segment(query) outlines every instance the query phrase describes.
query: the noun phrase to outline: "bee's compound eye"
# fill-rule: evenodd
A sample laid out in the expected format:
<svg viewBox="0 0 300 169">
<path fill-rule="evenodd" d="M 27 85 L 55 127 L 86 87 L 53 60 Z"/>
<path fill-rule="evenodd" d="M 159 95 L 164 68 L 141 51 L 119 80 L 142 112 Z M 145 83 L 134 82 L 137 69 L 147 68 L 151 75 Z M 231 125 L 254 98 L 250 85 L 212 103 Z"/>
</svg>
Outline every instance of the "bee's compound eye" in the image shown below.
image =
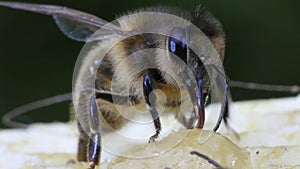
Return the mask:
<svg viewBox="0 0 300 169">
<path fill-rule="evenodd" d="M 168 39 L 168 48 L 169 52 L 170 52 L 180 58 L 185 62 L 187 61 L 187 52 L 186 37 L 185 30 L 183 28 L 177 27 L 178 28 L 174 28 L 171 32 Z"/>
</svg>

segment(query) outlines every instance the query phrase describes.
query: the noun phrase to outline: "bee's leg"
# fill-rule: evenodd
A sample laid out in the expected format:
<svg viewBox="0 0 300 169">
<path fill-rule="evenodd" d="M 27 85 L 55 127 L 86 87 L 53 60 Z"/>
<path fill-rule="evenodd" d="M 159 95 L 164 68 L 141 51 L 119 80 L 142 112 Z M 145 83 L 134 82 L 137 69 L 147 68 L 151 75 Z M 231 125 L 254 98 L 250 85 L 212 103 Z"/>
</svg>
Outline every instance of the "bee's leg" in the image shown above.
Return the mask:
<svg viewBox="0 0 300 169">
<path fill-rule="evenodd" d="M 78 149 L 77 154 L 77 159 L 79 162 L 84 161 L 86 162 L 87 160 L 87 147 L 89 139 L 88 135 L 86 133 L 83 129 L 79 121 L 77 121 L 77 122 L 79 133 Z"/>
<path fill-rule="evenodd" d="M 213 130 L 215 132 L 217 131 L 220 126 L 222 120 L 224 119 L 226 126 L 227 124 L 227 120 L 229 113 L 228 98 L 229 82 L 227 78 L 225 78 L 225 89 L 223 95 L 222 101 L 221 114 L 220 112 L 218 120 Z"/>
<path fill-rule="evenodd" d="M 155 139 L 158 138 L 159 135 L 161 130 L 161 124 L 160 120 L 159 115 L 156 109 L 156 103 L 155 105 L 156 97 L 154 93 L 153 97 L 153 101 L 154 102 L 150 103 L 150 97 L 149 99 L 150 94 L 154 89 L 153 81 L 152 80 L 150 74 L 146 74 L 144 75 L 143 86 L 143 91 L 146 103 L 149 110 L 152 116 L 154 123 L 155 128 L 156 130 L 155 134 L 150 137 L 149 139 L 149 143 L 154 142 L 155 142 Z"/>
<path fill-rule="evenodd" d="M 187 83 L 185 84 L 190 97 L 193 105 L 194 107 L 190 120 L 189 119 L 190 123 L 188 127 L 187 125 L 188 128 L 193 128 L 194 127 L 202 129 L 204 125 L 205 119 L 205 96 L 203 90 L 203 81 L 202 79 L 205 72 L 205 70 L 204 65 L 199 71 L 197 74 L 197 85 L 196 87 L 194 83 Z M 197 119 L 197 124 L 198 125 L 194 126 L 193 118 L 196 117 Z M 181 76 L 188 77 L 188 74 L 184 73 Z M 196 91 L 194 90 L 197 86 L 198 88 L 197 94 L 195 94 Z"/>
<path fill-rule="evenodd" d="M 93 95 L 90 102 L 89 109 L 89 114 L 90 132 L 91 132 L 87 146 L 88 151 L 87 152 L 87 156 L 89 163 L 90 161 L 89 167 L 90 169 L 94 169 L 95 167 L 99 165 L 101 154 L 101 136 L 99 130 L 99 114 L 96 102 L 96 97 L 94 93 Z"/>
<path fill-rule="evenodd" d="M 89 168 L 89 169 L 93 169 L 97 166 L 99 165 L 101 154 L 101 138 L 100 133 L 96 133 L 98 134 L 92 134 L 89 140 L 88 149 L 89 149 L 88 153 L 89 163 L 90 161 Z"/>
<path fill-rule="evenodd" d="M 199 108 L 198 113 L 198 121 L 197 128 L 201 128 L 202 129 L 204 125 L 205 117 L 205 107 L 204 102 L 205 98 L 204 100 L 203 87 L 203 83 L 201 78 L 199 78 L 198 81 L 199 94 L 198 103 Z"/>
<path fill-rule="evenodd" d="M 229 114 L 228 97 L 229 84 L 229 80 L 225 73 L 224 73 L 223 69 L 222 69 L 216 65 L 212 64 L 206 66 L 210 66 L 222 76 L 225 81 L 225 89 L 223 94 L 222 103 L 221 112 L 220 112 L 218 120 L 214 128 L 213 129 L 214 132 L 216 132 L 220 126 L 222 120 L 224 119 L 226 126 L 227 124 L 227 119 Z"/>
</svg>

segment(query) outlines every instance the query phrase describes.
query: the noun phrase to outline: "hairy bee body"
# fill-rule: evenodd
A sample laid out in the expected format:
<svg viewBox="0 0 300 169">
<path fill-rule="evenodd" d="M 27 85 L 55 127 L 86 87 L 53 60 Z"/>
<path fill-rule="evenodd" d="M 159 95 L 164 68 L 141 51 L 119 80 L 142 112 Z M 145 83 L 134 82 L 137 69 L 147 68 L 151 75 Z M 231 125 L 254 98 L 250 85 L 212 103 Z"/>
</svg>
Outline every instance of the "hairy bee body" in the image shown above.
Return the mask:
<svg viewBox="0 0 300 169">
<path fill-rule="evenodd" d="M 122 30 L 134 30 L 138 32 L 150 32 L 146 34 L 140 34 L 120 40 L 120 37 L 112 38 L 100 42 L 87 54 L 85 62 L 91 62 L 90 59 L 96 61 L 99 56 L 106 53 L 99 65 L 98 70 L 93 70 L 96 78 L 95 89 L 103 91 L 117 93 L 125 95 L 136 95 L 135 102 L 131 102 L 126 105 L 117 105 L 102 99 L 97 99 L 97 103 L 101 113 L 101 115 L 110 126 L 115 129 L 121 128 L 127 121 L 126 117 L 132 119 L 142 116 L 150 116 L 145 103 L 143 93 L 143 76 L 146 72 L 145 70 L 146 66 L 152 67 L 158 70 L 157 77 L 154 77 L 156 85 L 160 92 L 155 92 L 158 96 L 156 101 L 157 107 L 160 113 L 170 113 L 174 115 L 174 119 L 178 117 L 179 109 L 184 112 L 190 112 L 193 107 L 187 92 L 179 89 L 183 84 L 177 84 L 174 79 L 179 79 L 181 78 L 176 71 L 170 71 L 173 65 L 168 63 L 166 49 L 167 51 L 166 37 L 161 35 L 151 34 L 154 29 L 163 34 L 170 34 L 172 28 L 177 25 L 185 24 L 183 20 L 178 19 L 177 23 L 171 22 L 170 24 L 167 20 L 156 18 L 147 17 L 147 15 L 143 15 L 144 12 L 157 12 L 171 14 L 187 20 L 199 27 L 210 39 L 222 58 L 224 53 L 224 35 L 221 27 L 218 21 L 210 15 L 199 9 L 191 13 L 180 9 L 174 8 L 157 7 L 155 8 L 148 8 L 136 11 L 133 16 L 129 14 L 124 17 L 120 17 L 117 21 Z M 84 81 L 77 82 L 78 87 L 85 86 Z M 89 70 L 83 62 L 81 69 L 84 71 Z M 114 46 L 111 49 L 107 49 L 107 46 Z M 86 72 L 81 74 L 86 77 Z M 86 104 L 83 108 L 89 108 Z M 88 126 L 81 126 L 84 128 L 88 128 Z M 147 49 L 151 49 L 150 53 Z M 126 108 L 130 105 L 129 109 Z M 82 116 L 88 116 L 83 114 Z M 88 119 L 87 117 L 82 119 Z"/>
<path fill-rule="evenodd" d="M 121 128 L 134 121 L 148 121 L 152 119 L 146 104 L 143 91 L 143 76 L 150 71 L 155 75 L 154 79 L 156 88 L 155 92 L 156 98 L 155 104 L 162 124 L 162 130 L 169 127 L 170 121 L 179 121 L 184 127 L 191 128 L 195 127 L 196 117 L 186 117 L 184 113 L 192 112 L 194 107 L 189 94 L 187 90 L 182 90 L 183 83 L 176 67 L 168 59 L 168 50 L 167 37 L 163 35 L 169 35 L 173 28 L 177 26 L 186 24 L 186 20 L 192 23 L 201 29 L 209 38 L 219 54 L 222 61 L 224 56 L 224 35 L 221 25 L 217 20 L 207 13 L 198 8 L 193 13 L 175 8 L 166 8 L 158 7 L 156 8 L 149 8 L 133 12 L 135 15 L 127 15 L 118 19 L 117 22 L 122 30 L 126 31 L 133 30 L 139 32 L 149 32 L 147 33 L 139 34 L 122 39 L 122 37 L 113 37 L 109 39 L 103 40 L 89 51 L 79 71 L 80 80 L 75 83 L 77 88 L 81 88 L 86 85 L 84 80 L 88 73 L 95 76 L 95 86 L 96 90 L 104 91 L 110 93 L 116 93 L 126 96 L 130 95 L 136 98 L 127 100 L 128 104 L 119 105 L 101 98 L 97 99 L 97 106 L 99 109 L 99 116 L 100 122 L 98 128 L 102 135 L 107 131 L 113 131 Z M 86 154 L 90 154 L 91 148 L 87 148 L 90 143 L 89 136 L 86 131 L 90 126 L 88 114 L 79 113 L 77 118 L 82 120 L 79 124 L 79 128 L 81 135 L 79 139 L 78 156 L 79 161 L 88 161 Z M 163 18 L 153 18 L 143 14 L 146 12 L 157 12 L 170 14 L 178 16 L 178 20 L 171 22 Z M 78 100 L 86 100 L 86 102 L 80 102 L 77 111 L 82 112 L 88 112 L 91 95 L 87 93 L 77 97 L 84 97 Z M 204 92 L 209 93 L 209 80 L 204 75 Z M 91 62 L 97 63 L 96 70 L 89 68 Z M 151 33 L 154 29 L 156 33 L 160 31 L 162 35 Z M 149 134 L 148 139 L 152 134 L 152 132 L 144 131 Z M 100 57 L 102 59 L 97 61 Z M 104 57 L 101 56 L 105 53 Z M 106 48 L 112 46 L 112 48 Z"/>
</svg>

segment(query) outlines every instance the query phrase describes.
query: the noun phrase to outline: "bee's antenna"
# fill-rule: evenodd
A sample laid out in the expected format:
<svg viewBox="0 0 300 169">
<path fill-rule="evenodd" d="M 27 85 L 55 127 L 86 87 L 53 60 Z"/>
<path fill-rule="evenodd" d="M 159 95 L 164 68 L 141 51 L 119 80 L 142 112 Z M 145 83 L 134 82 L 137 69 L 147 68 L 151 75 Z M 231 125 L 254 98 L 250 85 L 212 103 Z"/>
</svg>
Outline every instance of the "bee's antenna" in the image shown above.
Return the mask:
<svg viewBox="0 0 300 169">
<path fill-rule="evenodd" d="M 230 81 L 230 86 L 232 87 L 248 89 L 253 90 L 258 90 L 271 91 L 282 92 L 286 92 L 294 94 L 296 94 L 300 93 L 300 86 L 296 85 L 278 85 L 266 84 L 256 83 L 248 82 L 234 81 Z"/>
<path fill-rule="evenodd" d="M 28 125 L 18 122 L 14 121 L 13 119 L 21 115 L 31 111 L 37 109 L 55 104 L 70 100 L 72 99 L 72 93 L 64 93 L 66 94 L 62 94 L 46 98 L 29 103 L 16 108 L 6 113 L 2 118 L 2 122 L 3 124 L 11 127 L 24 128 L 28 126 Z"/>
</svg>

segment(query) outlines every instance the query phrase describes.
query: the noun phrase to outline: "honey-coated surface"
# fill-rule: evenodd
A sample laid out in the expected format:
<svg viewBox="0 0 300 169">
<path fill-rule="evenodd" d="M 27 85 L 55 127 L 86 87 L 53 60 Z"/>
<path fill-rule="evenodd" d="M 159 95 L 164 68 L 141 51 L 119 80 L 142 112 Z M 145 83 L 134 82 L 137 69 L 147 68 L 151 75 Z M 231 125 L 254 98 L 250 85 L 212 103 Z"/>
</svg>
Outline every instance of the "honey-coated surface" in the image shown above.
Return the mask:
<svg viewBox="0 0 300 169">
<path fill-rule="evenodd" d="M 204 160 L 194 155 L 190 155 L 190 151 L 197 151 L 206 155 L 217 162 L 223 167 L 232 168 L 244 168 L 263 169 L 267 168 L 276 169 L 295 169 L 300 168 L 300 127 L 299 123 L 300 119 L 300 96 L 295 97 L 241 102 L 233 103 L 231 107 L 231 126 L 238 132 L 240 139 L 238 140 L 222 125 L 219 133 L 214 133 L 197 129 L 191 130 L 180 129 L 155 143 L 131 146 L 125 151 L 118 152 L 126 156 L 115 157 L 103 151 L 103 158 L 104 162 L 101 163 L 101 169 L 146 168 L 166 168 L 170 169 L 181 168 L 195 169 L 204 168 L 213 168 L 213 166 Z M 26 129 L 10 129 L 0 130 L 0 168 L 29 169 L 85 169 L 89 164 L 76 162 L 77 140 L 78 135 L 75 123 L 51 123 L 49 124 L 35 124 Z M 110 141 L 103 144 L 123 144 L 116 140 L 105 138 Z"/>
</svg>

